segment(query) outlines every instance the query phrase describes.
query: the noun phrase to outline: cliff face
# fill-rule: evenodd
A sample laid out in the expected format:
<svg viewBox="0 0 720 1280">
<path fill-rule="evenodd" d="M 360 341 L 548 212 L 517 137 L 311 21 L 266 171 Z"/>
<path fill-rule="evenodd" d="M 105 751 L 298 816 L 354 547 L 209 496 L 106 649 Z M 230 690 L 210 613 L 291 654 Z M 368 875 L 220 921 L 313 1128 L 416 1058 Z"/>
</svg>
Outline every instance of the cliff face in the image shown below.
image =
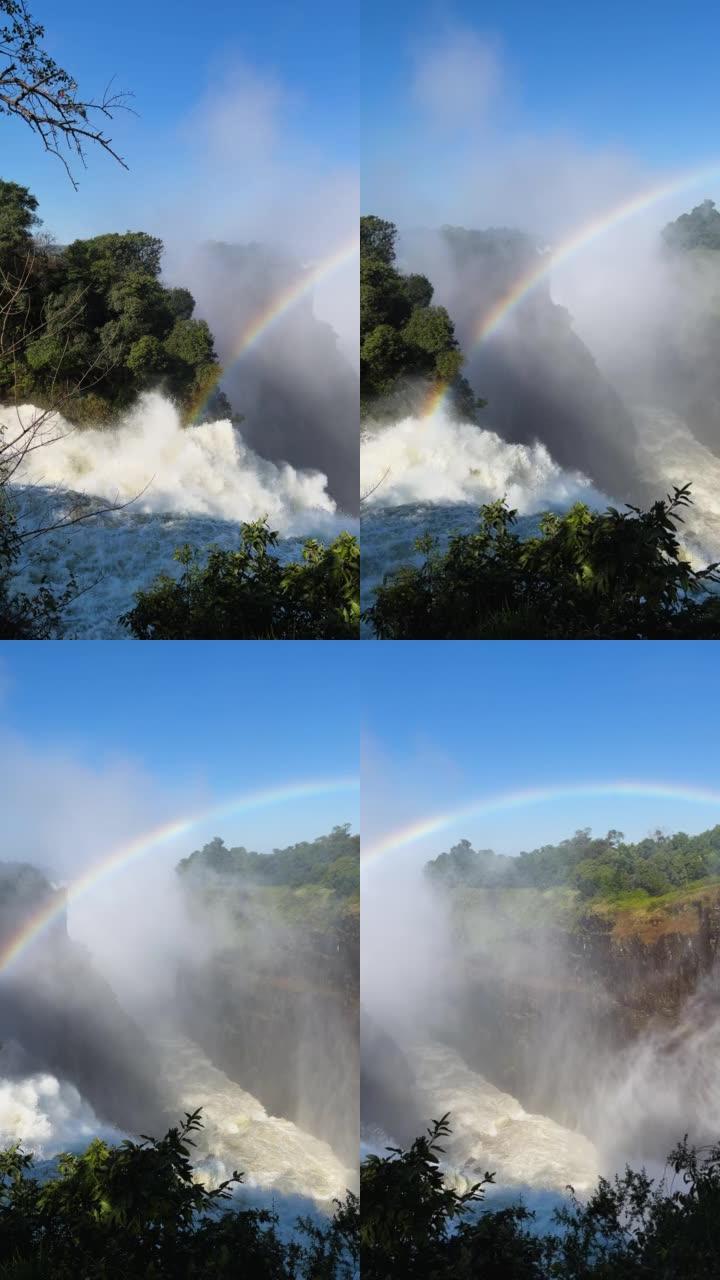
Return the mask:
<svg viewBox="0 0 720 1280">
<path fill-rule="evenodd" d="M 720 946 L 720 885 L 712 885 L 677 896 L 677 900 L 628 908 L 586 910 L 563 920 L 513 921 L 498 895 L 462 916 L 462 970 L 449 975 L 447 1002 L 437 1010 L 435 1032 L 438 1038 L 454 1046 L 469 1063 L 499 1086 L 518 1097 L 528 1109 L 546 1112 L 562 1122 L 573 1124 L 602 1064 L 650 1032 L 670 1040 L 675 1030 L 682 1036 L 684 1011 L 700 989 L 707 1005 L 708 981 L 715 970 Z M 538 893 L 538 917 L 543 916 Z"/>
<path fill-rule="evenodd" d="M 151 1048 L 141 1030 L 123 1010 L 106 980 L 95 970 L 86 949 L 70 939 L 67 932 L 64 889 L 55 889 L 33 866 L 0 864 L 0 941 L 6 944 L 43 910 L 54 903 L 58 909 L 56 917 L 9 966 L 0 983 L 0 1024 L 3 1038 L 16 1040 L 39 1069 L 48 1070 L 74 1084 L 101 1118 L 129 1131 L 140 1132 L 159 1127 L 165 1118 L 162 1100 L 157 1088 L 158 1071 Z"/>
<path fill-rule="evenodd" d="M 178 992 L 185 1031 L 201 1044 L 220 1068 L 256 1096 L 271 1113 L 288 1118 L 329 1143 L 340 1157 L 353 1164 L 357 1155 L 358 1037 L 358 956 L 357 917 L 343 917 L 335 930 L 294 931 L 278 938 L 272 947 L 255 946 L 248 938 L 236 947 L 219 950 L 200 965 L 185 970 L 181 976 Z"/>
<path fill-rule="evenodd" d="M 600 984 L 625 1014 L 630 1028 L 639 1031 L 656 1019 L 674 1020 L 699 983 L 714 969 L 720 945 L 720 888 L 702 889 L 671 906 L 637 913 L 629 912 L 585 915 L 568 940 L 577 974 Z"/>
<path fill-rule="evenodd" d="M 547 282 L 539 282 L 510 314 L 499 329 L 478 343 L 478 326 L 521 282 L 542 267 L 542 256 L 528 235 L 505 229 L 477 231 L 446 227 L 439 233 L 417 233 L 402 240 L 411 269 L 427 273 L 436 285 L 436 300 L 448 308 L 467 361 L 462 371 L 475 392 L 489 402 L 477 421 L 511 443 L 532 444 L 540 440 L 561 467 L 583 471 L 606 495 L 622 500 L 642 495 L 642 477 L 637 473 L 635 427 L 629 411 L 573 327 L 572 316 L 553 300 Z"/>
</svg>

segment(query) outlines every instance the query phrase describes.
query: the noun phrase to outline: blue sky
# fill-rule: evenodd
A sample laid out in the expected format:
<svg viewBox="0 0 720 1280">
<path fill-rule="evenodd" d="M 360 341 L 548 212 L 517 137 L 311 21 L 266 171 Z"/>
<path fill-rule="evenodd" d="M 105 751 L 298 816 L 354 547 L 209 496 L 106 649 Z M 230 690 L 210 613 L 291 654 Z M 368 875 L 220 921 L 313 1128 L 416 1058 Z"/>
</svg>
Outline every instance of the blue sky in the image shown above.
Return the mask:
<svg viewBox="0 0 720 1280">
<path fill-rule="evenodd" d="M 60 240 L 108 229 L 124 229 L 116 220 L 152 219 L 153 206 L 169 216 L 174 202 L 193 196 L 211 205 L 222 204 L 230 194 L 225 174 L 214 186 L 203 168 L 207 146 L 202 134 L 193 138 L 193 122 L 206 99 L 226 83 L 251 85 L 253 105 L 273 116 L 275 162 L 280 168 L 296 154 L 316 177 L 357 163 L 358 41 L 356 7 L 315 0 L 302 6 L 281 0 L 246 6 L 220 0 L 202 8 L 185 0 L 128 0 L 121 6 L 99 6 L 89 0 L 65 0 L 62 5 L 45 0 L 32 0 L 31 14 L 46 27 L 46 47 L 59 63 L 74 75 L 87 96 L 99 94 L 112 77 L 119 88 L 131 90 L 138 117 L 120 115 L 107 129 L 132 168 L 128 175 L 107 157 L 90 149 L 88 171 L 79 171 L 80 193 L 74 194 L 57 160 L 43 154 L 20 125 L 3 121 L 2 176 L 29 185 L 40 200 L 42 217 Z M 240 113 L 233 166 L 247 202 L 253 194 L 253 112 Z"/>
<path fill-rule="evenodd" d="M 367 1 L 362 6 L 363 105 L 362 109 L 363 207 L 409 224 L 452 221 L 488 226 L 494 218 L 550 232 L 560 218 L 553 202 L 553 188 L 572 219 L 652 182 L 655 175 L 695 167 L 718 156 L 715 54 L 720 34 L 720 10 L 706 2 L 689 11 L 667 0 L 648 6 L 611 1 L 588 6 L 558 0 L 550 7 L 513 0 L 447 4 Z M 719 186 L 690 196 L 719 195 Z"/>
<path fill-rule="evenodd" d="M 412 76 L 414 52 L 437 50 L 452 29 L 474 31 L 495 46 L 505 65 L 518 114 L 525 124 L 576 133 L 590 143 L 615 143 L 634 148 L 660 164 L 685 165 L 689 152 L 713 154 L 717 149 L 715 52 L 720 34 L 720 10 L 709 2 L 697 4 L 691 13 L 670 0 L 659 0 L 650 8 L 614 0 L 583 6 L 568 0 L 555 0 L 551 8 L 518 0 L 485 0 L 482 6 L 472 3 L 417 5 L 406 0 L 389 5 L 379 0 L 365 0 L 362 6 L 363 123 L 377 130 L 389 116 L 409 120 L 407 85 Z"/>
<path fill-rule="evenodd" d="M 535 787 L 629 778 L 720 789 L 720 695 L 717 684 L 717 645 L 712 643 L 520 642 L 478 644 L 417 642 L 361 646 L 364 737 L 362 783 L 363 841 L 368 847 L 376 837 L 439 810 L 449 810 L 497 793 Z M 460 837 L 509 854 L 572 834 L 575 828 L 589 826 L 600 834 L 614 826 L 633 839 L 655 829 L 699 831 L 720 821 L 720 806 L 665 799 L 576 797 L 452 825 L 445 833 L 426 838 L 402 857 L 413 859 L 439 852 Z"/>
<path fill-rule="evenodd" d="M 81 807 L 98 809 L 93 821 L 102 823 L 104 810 L 97 797 L 107 794 L 107 810 L 121 835 L 153 823 L 240 794 L 312 777 L 333 778 L 358 774 L 358 697 L 353 680 L 348 678 L 347 648 L 340 643 L 162 643 L 133 646 L 122 642 L 47 644 L 13 642 L 0 645 L 0 737 L 19 782 L 32 771 L 39 809 L 50 804 L 60 780 L 67 778 L 65 791 L 82 795 Z M 359 795 L 351 790 L 260 809 L 245 817 L 213 819 L 199 828 L 198 839 L 218 834 L 263 850 L 320 834 L 345 820 L 357 825 Z M 18 803 L 13 829 L 20 833 L 33 827 L 35 815 Z M 112 824 L 109 819 L 103 840 L 113 847 Z"/>
</svg>

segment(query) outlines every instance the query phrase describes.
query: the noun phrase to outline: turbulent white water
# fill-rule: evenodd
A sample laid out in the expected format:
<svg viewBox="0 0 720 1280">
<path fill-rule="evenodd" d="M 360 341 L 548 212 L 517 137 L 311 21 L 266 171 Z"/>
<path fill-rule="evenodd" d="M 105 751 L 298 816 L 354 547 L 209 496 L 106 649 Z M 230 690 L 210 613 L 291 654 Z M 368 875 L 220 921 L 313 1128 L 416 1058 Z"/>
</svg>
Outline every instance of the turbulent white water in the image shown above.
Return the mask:
<svg viewBox="0 0 720 1280">
<path fill-rule="evenodd" d="M 245 1184 L 253 1190 L 253 1202 L 258 1203 L 258 1192 L 307 1197 L 327 1207 L 334 1197 L 343 1198 L 347 1188 L 357 1184 L 357 1174 L 343 1167 L 327 1143 L 315 1138 L 288 1120 L 269 1115 L 261 1103 L 213 1065 L 197 1044 L 173 1034 L 159 1042 L 165 1071 L 167 1097 L 171 1105 L 183 1112 L 202 1107 L 204 1127 L 198 1138 L 198 1154 L 214 1176 L 227 1177 L 235 1168 L 245 1173 Z"/>
<path fill-rule="evenodd" d="M 281 533 L 280 555 L 288 560 L 298 557 L 303 538 L 316 535 L 326 541 L 354 524 L 336 508 L 328 493 L 326 476 L 263 460 L 244 443 L 241 432 L 226 420 L 183 429 L 176 408 L 158 393 L 149 393 L 113 428 L 74 430 L 56 414 L 44 419 L 39 433 L 50 442 L 26 455 L 14 478 L 14 496 L 21 527 L 33 530 L 107 504 L 128 504 L 124 509 L 45 534 L 27 544 L 17 585 L 20 590 L 32 590 L 42 583 L 61 592 L 73 572 L 79 588 L 88 592 L 66 611 L 66 638 L 123 638 L 128 634 L 118 623 L 118 615 L 133 606 L 133 592 L 148 585 L 158 572 L 180 573 L 172 558 L 174 549 L 187 541 L 201 550 L 214 543 L 227 548 L 237 546 L 240 523 L 268 516 L 271 527 Z M 0 426 L 8 441 L 18 433 L 18 419 L 28 425 L 38 413 L 32 406 L 0 410 Z"/>
<path fill-rule="evenodd" d="M 211 1186 L 230 1177 L 235 1169 L 245 1174 L 238 1196 L 253 1205 L 277 1208 L 286 1227 L 293 1223 L 297 1214 L 315 1205 L 320 1211 L 331 1211 L 333 1198 L 344 1198 L 347 1189 L 357 1185 L 357 1172 L 345 1169 L 330 1147 L 288 1120 L 270 1115 L 256 1099 L 212 1065 L 198 1045 L 174 1035 L 154 1041 L 164 1067 L 163 1094 L 168 1113 L 179 1118 L 201 1106 L 204 1129 L 196 1136 L 195 1166 L 199 1177 Z M 41 1162 L 41 1169 L 50 1169 L 45 1163 L 62 1151 L 83 1149 L 97 1135 L 114 1144 L 127 1136 L 100 1119 L 74 1086 L 46 1072 L 22 1072 L 23 1051 L 12 1043 L 0 1049 L 0 1147 L 18 1141 Z"/>
<path fill-rule="evenodd" d="M 428 419 L 406 419 L 390 426 L 369 431 L 361 440 L 361 492 L 369 495 L 364 502 L 361 523 L 362 573 L 362 604 L 367 608 L 372 602 L 372 590 L 392 568 L 422 560 L 414 548 L 415 539 L 429 531 L 442 548 L 454 533 L 469 533 L 476 528 L 479 506 L 504 496 L 520 517 L 517 528 L 521 532 L 534 526 L 537 514 L 549 509 L 566 509 L 578 500 L 601 508 L 607 501 L 581 473 L 563 471 L 541 444 L 529 446 L 506 443 L 493 432 L 450 420 L 442 409 Z"/>
<path fill-rule="evenodd" d="M 111 1125 L 103 1123 L 73 1085 L 46 1072 L 23 1072 L 24 1055 L 18 1046 L 11 1042 L 3 1045 L 0 1051 L 0 1147 L 21 1141 L 25 1150 L 31 1150 L 41 1159 L 48 1159 L 60 1152 L 85 1146 L 92 1137 L 99 1136 L 111 1141 L 118 1141 L 124 1136 Z"/>
<path fill-rule="evenodd" d="M 464 1063 L 454 1051 L 441 1044 L 431 1043 L 414 1047 L 410 1056 L 420 1102 L 425 1114 L 436 1116 L 450 1111 L 452 1135 L 443 1141 L 447 1162 L 456 1174 L 474 1183 L 488 1170 L 495 1173 L 498 1188 L 563 1194 L 569 1183 L 580 1193 L 589 1190 L 597 1180 L 599 1167 L 596 1149 L 587 1138 L 562 1126 L 545 1116 L 529 1114 L 514 1097 L 501 1091 Z"/>
<path fill-rule="evenodd" d="M 367 509 L 395 507 L 415 503 L 479 505 L 505 495 L 510 506 L 527 515 L 552 506 L 565 505 L 580 499 L 593 502 L 599 497 L 589 481 L 579 473 L 565 472 L 554 462 L 544 445 L 508 444 L 491 431 L 451 420 L 442 409 L 428 419 L 406 419 L 393 425 L 367 432 L 361 443 L 361 492 L 368 493 Z"/>
<path fill-rule="evenodd" d="M 390 426 L 370 429 L 361 441 L 361 492 L 366 493 L 361 524 L 363 607 L 372 603 L 372 590 L 387 572 L 400 565 L 421 561 L 413 542 L 429 531 L 442 548 L 453 534 L 475 530 L 479 506 L 504 496 L 519 515 L 517 532 L 526 534 L 536 527 L 537 517 L 545 510 L 565 510 L 579 500 L 596 509 L 622 504 L 599 491 L 585 475 L 558 467 L 543 444 L 527 445 L 509 444 L 489 430 L 451 420 L 442 409 L 428 419 L 406 419 Z M 681 539 L 694 564 L 699 565 L 720 557 L 720 459 L 699 443 L 676 415 L 649 405 L 633 409 L 638 435 L 638 469 L 653 495 L 662 496 L 673 486 L 691 482 L 694 505 L 685 515 Z"/>
</svg>

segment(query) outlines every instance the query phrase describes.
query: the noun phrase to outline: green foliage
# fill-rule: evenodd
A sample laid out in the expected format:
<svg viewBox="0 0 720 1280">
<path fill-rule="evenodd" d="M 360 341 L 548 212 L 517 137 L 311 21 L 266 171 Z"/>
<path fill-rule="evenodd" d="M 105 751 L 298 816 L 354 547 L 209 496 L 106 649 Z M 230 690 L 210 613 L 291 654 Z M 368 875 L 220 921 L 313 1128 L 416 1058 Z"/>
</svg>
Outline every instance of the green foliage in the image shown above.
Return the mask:
<svg viewBox="0 0 720 1280">
<path fill-rule="evenodd" d="M 195 1179 L 189 1151 L 202 1122 L 198 1110 L 160 1139 L 127 1140 L 114 1148 L 96 1138 L 81 1155 L 64 1154 L 58 1158 L 56 1175 L 42 1181 L 33 1175 L 33 1158 L 14 1146 L 0 1153 L 0 1276 L 5 1280 L 78 1280 L 128 1280 L 233 1280 L 240 1273 L 249 1280 L 350 1280 L 356 1274 L 358 1202 L 350 1195 L 326 1226 L 300 1219 L 296 1238 L 288 1244 L 277 1233 L 277 1216 L 264 1210 L 234 1209 L 228 1205 L 231 1188 L 242 1180 L 238 1173 L 211 1190 Z"/>
<path fill-rule="evenodd" d="M 468 840 L 463 840 L 427 864 L 426 873 L 434 882 L 451 887 L 489 888 L 500 885 L 510 888 L 551 889 L 566 886 L 574 890 L 585 900 L 615 899 L 635 894 L 657 897 L 720 875 L 720 825 L 694 836 L 681 832 L 666 836 L 660 831 L 635 843 L 626 843 L 621 832 L 610 830 L 605 837 L 594 838 L 588 829 L 576 831 L 569 839 L 511 857 L 496 854 L 491 850 L 474 850 Z"/>
<path fill-rule="evenodd" d="M 10 182 L 0 180 L 0 260 L 8 266 L 32 249 L 32 237 L 34 229 L 39 223 L 37 215 L 38 202 L 26 187 Z"/>
<path fill-rule="evenodd" d="M 433 287 L 427 278 L 418 274 L 402 275 L 395 266 L 395 242 L 398 229 L 391 223 L 371 215 L 361 218 L 360 311 L 361 333 L 361 405 L 376 416 L 383 416 L 384 410 L 377 400 L 403 393 L 403 385 L 410 381 L 420 384 L 421 396 L 437 383 L 450 383 L 459 398 L 458 407 L 466 416 L 474 417 L 477 404 L 467 383 L 459 376 L 463 358 L 454 334 L 453 324 L 444 308 L 431 306 Z"/>
<path fill-rule="evenodd" d="M 491 1173 L 463 1196 L 444 1184 L 438 1160 L 442 1150 L 436 1139 L 450 1132 L 446 1115 L 408 1150 L 391 1149 L 385 1157 L 369 1156 L 361 1167 L 362 1213 L 360 1231 L 362 1276 L 369 1280 L 516 1280 L 695 1280 L 720 1274 L 720 1145 L 697 1151 L 684 1139 L 668 1157 L 670 1180 L 653 1181 L 644 1171 L 627 1170 L 611 1182 L 603 1178 L 585 1204 L 571 1193 L 568 1205 L 556 1213 L 557 1232 L 543 1235 L 530 1232 L 527 1225 L 534 1215 L 520 1205 L 497 1211 L 477 1208 L 485 1186 L 493 1180 Z"/>
<path fill-rule="evenodd" d="M 130 405 L 140 391 L 159 387 L 189 414 L 221 374 L 207 322 L 191 318 L 195 302 L 187 289 L 166 287 L 159 281 L 163 241 L 142 232 L 113 233 L 76 241 L 61 250 L 42 246 L 32 240 L 37 204 L 26 188 L 0 181 L 0 270 L 3 274 L 2 306 L 13 300 L 4 330 L 0 358 L 0 398 L 9 401 L 21 397 L 41 405 L 61 406 L 64 415 L 77 424 L 91 421 L 94 414 L 102 423 Z"/>
<path fill-rule="evenodd" d="M 622 513 L 611 507 L 600 514 L 579 503 L 563 515 L 548 513 L 541 518 L 539 535 L 522 539 L 511 530 L 517 515 L 502 500 L 482 507 L 477 533 L 454 536 L 443 554 L 429 536 L 418 540 L 415 547 L 426 556 L 421 565 L 403 567 L 386 576 L 365 616 L 380 639 L 647 639 L 716 638 L 720 635 L 720 598 L 707 594 L 708 588 L 720 581 L 715 564 L 696 571 L 682 555 L 677 533 L 681 510 L 691 503 L 689 485 L 644 511 L 632 506 Z"/>
<path fill-rule="evenodd" d="M 707 199 L 687 214 L 683 214 L 663 229 L 662 238 L 668 249 L 684 251 L 699 249 L 720 250 L 720 212 L 716 209 L 714 200 Z"/>
<path fill-rule="evenodd" d="M 449 1134 L 448 1115 L 432 1122 L 425 1136 L 416 1139 L 409 1149 L 389 1148 L 388 1156 L 367 1155 L 361 1167 L 360 1261 L 363 1280 L 415 1280 L 424 1277 L 439 1280 L 541 1280 L 537 1264 L 544 1247 L 525 1230 L 524 1223 L 531 1215 L 521 1207 L 485 1214 L 471 1222 L 464 1221 L 472 1208 L 482 1201 L 485 1187 L 494 1181 L 490 1173 L 462 1194 L 445 1182 L 440 1161 L 444 1150 L 438 1141 Z"/>
<path fill-rule="evenodd" d="M 175 553 L 184 570 L 178 580 L 162 574 L 147 590 L 137 593 L 135 607 L 120 619 L 138 639 L 357 639 L 359 622 L 359 546 L 351 533 L 341 533 L 328 547 L 311 538 L 304 543 L 302 561 L 284 564 L 272 553 L 279 537 L 264 520 L 241 525 L 241 545 L 235 552 L 212 548 L 203 564 L 199 554 L 186 545 Z"/>
<path fill-rule="evenodd" d="M 339 898 L 357 898 L 359 894 L 359 836 L 351 834 L 349 824 L 336 827 L 327 835 L 274 851 L 270 854 L 262 854 L 239 847 L 228 849 L 218 836 L 200 850 L 196 850 L 178 864 L 178 872 L 184 876 L 203 876 L 208 872 L 257 885 L 282 886 L 298 889 L 310 886 L 326 886 Z"/>
<path fill-rule="evenodd" d="M 377 260 L 392 266 L 395 260 L 395 243 L 397 235 L 397 228 L 390 222 L 373 215 L 361 216 L 360 233 L 361 256 L 369 260 Z"/>
</svg>

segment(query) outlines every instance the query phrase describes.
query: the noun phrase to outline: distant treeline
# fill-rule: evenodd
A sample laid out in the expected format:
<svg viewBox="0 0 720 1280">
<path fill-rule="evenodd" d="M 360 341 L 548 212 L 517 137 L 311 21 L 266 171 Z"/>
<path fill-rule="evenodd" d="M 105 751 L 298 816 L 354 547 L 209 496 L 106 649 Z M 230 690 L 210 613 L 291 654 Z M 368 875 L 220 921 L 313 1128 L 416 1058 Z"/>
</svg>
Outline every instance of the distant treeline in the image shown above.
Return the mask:
<svg viewBox="0 0 720 1280">
<path fill-rule="evenodd" d="M 359 836 L 351 834 L 349 824 L 334 827 L 329 834 L 265 854 L 247 850 L 243 847 L 227 848 L 222 839 L 217 837 L 179 862 L 178 871 L 183 876 L 212 873 L 263 886 L 297 889 L 312 887 L 329 889 L 341 899 L 355 899 L 359 893 Z"/>
<path fill-rule="evenodd" d="M 158 386 L 189 415 L 210 395 L 214 415 L 230 416 L 230 405 L 223 396 L 211 395 L 220 371 L 208 323 L 193 316 L 196 301 L 186 288 L 167 288 L 160 280 L 163 241 L 141 231 L 105 234 L 60 247 L 38 235 L 37 200 L 25 186 L 0 180 L 0 308 L 4 322 L 0 350 L 0 401 L 28 401 L 58 409 L 71 421 L 104 424 L 130 405 L 140 392 Z"/>
<path fill-rule="evenodd" d="M 705 878 L 720 874 L 720 824 L 694 837 L 682 832 L 667 836 L 660 831 L 636 843 L 625 842 L 623 833 L 612 829 L 603 837 L 593 838 L 589 829 L 583 829 L 556 845 L 548 845 L 511 857 L 486 849 L 475 850 L 468 840 L 463 840 L 427 864 L 426 873 L 432 880 L 453 887 L 572 888 L 585 899 L 616 896 L 637 891 L 657 896 Z"/>
</svg>

